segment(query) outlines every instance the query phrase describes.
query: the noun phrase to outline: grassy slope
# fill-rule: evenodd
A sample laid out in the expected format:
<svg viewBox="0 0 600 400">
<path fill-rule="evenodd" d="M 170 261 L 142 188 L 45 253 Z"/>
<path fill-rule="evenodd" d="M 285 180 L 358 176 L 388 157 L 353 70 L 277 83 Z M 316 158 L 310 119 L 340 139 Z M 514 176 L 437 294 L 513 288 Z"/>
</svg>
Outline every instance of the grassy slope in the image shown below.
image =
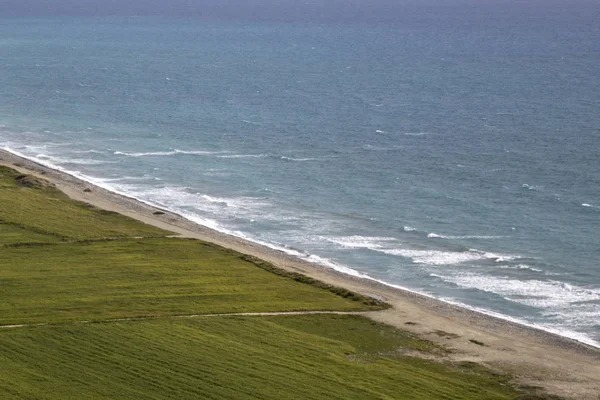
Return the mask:
<svg viewBox="0 0 600 400">
<path fill-rule="evenodd" d="M 54 322 L 145 316 L 155 316 L 210 313 L 308 310 L 368 310 L 361 302 L 347 300 L 321 289 L 270 273 L 241 258 L 237 254 L 194 240 L 170 238 L 151 238 L 64 244 L 5 247 L 0 254 L 0 324 L 12 324 Z"/>
<path fill-rule="evenodd" d="M 235 399 L 339 399 L 345 398 L 454 399 L 516 399 L 516 393 L 500 378 L 484 373 L 467 372 L 418 359 L 400 356 L 399 347 L 438 352 L 431 344 L 363 318 L 346 316 L 238 317 L 167 318 L 121 322 L 81 324 L 82 320 L 154 315 L 268 310 L 369 308 L 363 304 L 299 282 L 259 262 L 201 242 L 169 238 L 133 239 L 142 236 L 163 236 L 167 233 L 125 217 L 72 202 L 55 190 L 27 180 L 16 183 L 17 172 L 0 167 L 0 323 L 63 322 L 59 325 L 0 330 L 0 399 Z M 120 240 L 100 240 L 108 237 Z"/>
<path fill-rule="evenodd" d="M 0 166 L 0 226 L 11 227 L 17 227 L 30 232 L 32 236 L 31 241 L 38 241 L 40 235 L 52 237 L 56 240 L 72 240 L 93 239 L 111 237 L 152 236 L 165 236 L 168 232 L 120 215 L 95 208 L 83 203 L 71 201 L 62 193 L 57 190 L 39 183 L 34 179 L 19 182 L 16 178 L 20 177 L 16 171 Z M 24 241 L 30 241 L 24 236 Z"/>
<path fill-rule="evenodd" d="M 395 330 L 360 317 L 322 315 L 306 317 L 222 317 L 197 319 L 157 320 L 13 330 L 9 332 L 0 332 L 0 366 L 0 393 L 4 392 L 3 399 L 190 399 L 408 399 L 512 399 L 515 393 L 508 387 L 500 385 L 501 379 L 488 374 L 461 372 L 457 369 L 415 358 L 403 357 L 395 350 L 399 347 L 428 348 L 429 344 L 406 336 Z"/>
</svg>

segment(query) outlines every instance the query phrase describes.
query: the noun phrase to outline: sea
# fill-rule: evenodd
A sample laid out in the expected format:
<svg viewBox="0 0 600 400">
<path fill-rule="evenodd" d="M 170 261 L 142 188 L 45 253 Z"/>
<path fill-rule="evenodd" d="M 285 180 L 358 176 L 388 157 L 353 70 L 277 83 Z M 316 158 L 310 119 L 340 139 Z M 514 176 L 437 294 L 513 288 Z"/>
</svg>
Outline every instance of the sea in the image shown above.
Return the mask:
<svg viewBox="0 0 600 400">
<path fill-rule="evenodd" d="M 365 277 L 600 347 L 600 2 L 447 1 L 415 3 L 355 4 L 351 9 L 319 8 L 303 13 L 259 13 L 215 15 L 79 16 L 0 17 L 0 147 L 106 188 L 174 212 L 200 224 L 351 274 Z"/>
</svg>

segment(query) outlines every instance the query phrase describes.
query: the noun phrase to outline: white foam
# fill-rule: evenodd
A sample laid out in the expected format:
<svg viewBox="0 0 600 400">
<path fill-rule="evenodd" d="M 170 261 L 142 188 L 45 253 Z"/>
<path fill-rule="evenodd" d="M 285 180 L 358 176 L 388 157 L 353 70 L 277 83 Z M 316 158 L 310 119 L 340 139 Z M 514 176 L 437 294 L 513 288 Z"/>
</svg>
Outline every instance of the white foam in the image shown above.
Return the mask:
<svg viewBox="0 0 600 400">
<path fill-rule="evenodd" d="M 403 229 L 406 232 L 411 232 L 416 231 L 416 229 L 412 227 L 408 226 L 404 226 Z"/>
<path fill-rule="evenodd" d="M 426 132 L 406 132 L 402 134 L 405 136 L 422 136 L 431 135 L 434 133 Z"/>
<path fill-rule="evenodd" d="M 516 265 L 501 265 L 496 268 L 505 269 L 513 269 L 528 270 L 539 273 L 544 272 L 542 269 L 537 268 L 524 264 L 520 264 Z"/>
<path fill-rule="evenodd" d="M 443 238 L 445 237 L 434 233 L 430 233 L 426 236 L 429 238 Z"/>
<path fill-rule="evenodd" d="M 398 239 L 391 237 L 376 237 L 360 236 L 357 235 L 353 236 L 329 237 L 322 237 L 326 240 L 339 245 L 345 248 L 356 249 L 362 248 L 376 250 L 383 248 L 384 244 L 388 244 L 391 242 L 396 242 Z"/>
<path fill-rule="evenodd" d="M 429 238 L 435 238 L 452 240 L 463 239 L 498 239 L 503 238 L 503 236 L 483 235 L 460 235 L 456 236 L 448 235 L 441 235 L 434 233 L 430 233 L 426 236 Z"/>
<path fill-rule="evenodd" d="M 283 160 L 288 161 L 318 161 L 318 159 L 314 158 L 296 158 L 290 157 L 283 156 L 279 157 Z"/>
<path fill-rule="evenodd" d="M 201 198 L 211 203 L 240 209 L 260 207 L 265 207 L 271 205 L 264 199 L 244 196 L 235 198 L 215 197 L 207 195 L 201 195 Z"/>
<path fill-rule="evenodd" d="M 114 163 L 114 161 L 99 160 L 89 159 L 65 158 L 47 155 L 48 154 L 38 154 L 32 158 L 37 161 L 42 160 L 46 160 L 52 163 L 57 164 L 67 164 L 90 165 L 100 165 L 105 164 Z"/>
<path fill-rule="evenodd" d="M 485 253 L 477 251 L 472 251 L 456 252 L 450 251 L 428 250 L 395 249 L 381 249 L 380 251 L 387 254 L 409 258 L 416 264 L 423 264 L 435 266 L 446 265 L 452 265 L 466 262 L 470 262 L 488 258 L 494 258 Z"/>
<path fill-rule="evenodd" d="M 160 156 L 168 156 L 181 154 L 194 155 L 209 155 L 220 154 L 221 152 L 208 151 L 202 150 L 182 150 L 174 149 L 170 151 L 146 152 L 127 152 L 115 151 L 114 154 L 117 155 L 122 155 L 132 157 Z"/>
<path fill-rule="evenodd" d="M 105 154 L 105 152 L 100 151 L 91 149 L 89 150 L 84 150 L 76 151 L 72 151 L 72 153 L 81 154 L 88 154 L 86 153 L 93 154 Z"/>
<path fill-rule="evenodd" d="M 368 151 L 386 151 L 384 152 L 391 151 L 395 151 L 402 150 L 403 146 L 396 145 L 384 147 L 385 146 L 377 146 L 368 144 L 362 146 L 361 149 Z"/>
<path fill-rule="evenodd" d="M 221 158 L 230 159 L 245 158 L 264 158 L 269 156 L 266 154 L 233 154 L 231 155 L 221 155 L 216 157 Z"/>
<path fill-rule="evenodd" d="M 562 325 L 573 325 L 593 327 L 600 324 L 600 304 L 596 303 L 580 303 L 578 304 L 569 304 L 563 307 L 542 312 L 542 315 L 554 321 L 558 322 Z"/>
<path fill-rule="evenodd" d="M 569 304 L 579 302 L 600 300 L 600 288 L 586 288 L 556 281 L 528 280 L 523 280 L 503 278 L 471 273 L 465 273 L 467 274 L 438 276 L 446 281 L 451 282 L 459 286 L 467 288 L 474 288 L 503 296 L 505 299 L 526 305 L 546 309 L 556 307 L 563 307 Z"/>
<path fill-rule="evenodd" d="M 112 182 L 131 181 L 146 181 L 150 180 L 161 181 L 161 179 L 157 177 L 147 176 L 122 176 L 124 177 L 108 178 L 98 178 L 97 177 L 98 181 L 107 182 Z"/>
</svg>

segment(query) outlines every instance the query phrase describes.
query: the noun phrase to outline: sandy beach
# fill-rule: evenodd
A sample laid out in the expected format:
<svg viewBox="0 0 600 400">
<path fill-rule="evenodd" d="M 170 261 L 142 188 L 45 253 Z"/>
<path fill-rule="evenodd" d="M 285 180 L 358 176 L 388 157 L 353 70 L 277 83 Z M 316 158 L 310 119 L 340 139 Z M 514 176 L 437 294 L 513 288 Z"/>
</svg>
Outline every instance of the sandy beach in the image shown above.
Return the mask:
<svg viewBox="0 0 600 400">
<path fill-rule="evenodd" d="M 322 281 L 383 300 L 392 305 L 389 310 L 367 313 L 370 318 L 409 331 L 454 350 L 444 358 L 450 361 L 472 361 L 480 363 L 502 372 L 513 374 L 518 384 L 542 387 L 550 393 L 574 399 L 600 399 L 600 350 L 573 340 L 459 307 L 405 290 L 398 289 L 367 279 L 346 275 L 326 267 L 314 264 L 279 251 L 198 225 L 178 215 L 152 207 L 134 199 L 119 195 L 81 180 L 73 176 L 41 165 L 0 149 L 0 164 L 46 179 L 73 199 L 89 203 L 97 207 L 123 214 L 182 236 L 206 241 L 269 261 L 279 267 L 304 274 Z"/>
</svg>

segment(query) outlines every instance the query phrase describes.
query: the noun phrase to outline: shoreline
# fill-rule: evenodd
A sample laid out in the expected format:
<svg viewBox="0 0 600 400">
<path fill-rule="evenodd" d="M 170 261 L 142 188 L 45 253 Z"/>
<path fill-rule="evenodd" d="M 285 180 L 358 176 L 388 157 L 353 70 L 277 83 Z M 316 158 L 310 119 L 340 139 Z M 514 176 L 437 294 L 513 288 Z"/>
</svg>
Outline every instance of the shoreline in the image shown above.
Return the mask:
<svg viewBox="0 0 600 400">
<path fill-rule="evenodd" d="M 409 331 L 454 350 L 448 357 L 449 362 L 474 361 L 516 376 L 518 383 L 544 387 L 550 393 L 580 399 L 596 399 L 600 389 L 600 348 L 540 329 L 439 300 L 429 296 L 364 277 L 350 275 L 294 256 L 288 253 L 199 225 L 179 215 L 127 196 L 113 192 L 83 180 L 66 172 L 51 168 L 0 148 L 0 163 L 24 173 L 36 175 L 49 181 L 70 197 L 110 211 L 114 211 L 183 236 L 202 240 L 263 259 L 281 268 L 306 275 L 324 282 L 383 300 L 392 305 L 392 309 L 369 313 L 369 318 Z M 156 215 L 157 210 L 164 214 Z"/>
</svg>

